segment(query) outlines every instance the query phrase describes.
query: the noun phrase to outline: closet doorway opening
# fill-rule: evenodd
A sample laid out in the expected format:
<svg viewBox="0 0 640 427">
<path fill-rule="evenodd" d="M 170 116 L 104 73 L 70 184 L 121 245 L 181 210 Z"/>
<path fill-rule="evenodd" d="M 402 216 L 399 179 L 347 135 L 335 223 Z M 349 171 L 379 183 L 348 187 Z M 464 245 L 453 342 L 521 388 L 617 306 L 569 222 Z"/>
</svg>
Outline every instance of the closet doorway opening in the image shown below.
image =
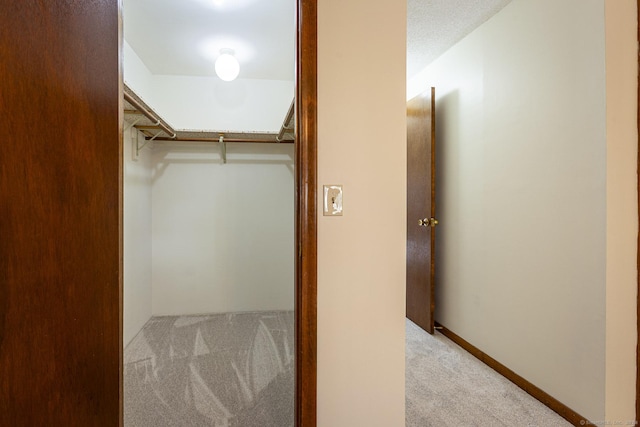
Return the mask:
<svg viewBox="0 0 640 427">
<path fill-rule="evenodd" d="M 250 0 L 235 3 L 126 0 L 123 6 L 124 37 L 123 232 L 123 339 L 124 425 L 152 425 L 169 418 L 177 423 L 234 423 L 240 425 L 311 425 L 302 420 L 315 418 L 315 248 L 315 196 L 315 150 L 315 0 L 298 6 L 291 0 L 264 3 Z M 239 78 L 228 83 L 215 75 L 215 59 L 230 48 L 240 63 Z M 295 34 L 311 48 L 312 58 L 296 61 Z M 298 22 L 306 9 L 307 31 Z M 255 36 L 256 48 L 241 40 Z M 299 336 L 306 336 L 300 360 Z M 314 319 L 301 325 L 299 318 Z M 312 166 L 297 167 L 305 160 Z M 304 123 L 304 133 L 295 131 Z M 307 83 L 300 83 L 306 72 Z"/>
</svg>

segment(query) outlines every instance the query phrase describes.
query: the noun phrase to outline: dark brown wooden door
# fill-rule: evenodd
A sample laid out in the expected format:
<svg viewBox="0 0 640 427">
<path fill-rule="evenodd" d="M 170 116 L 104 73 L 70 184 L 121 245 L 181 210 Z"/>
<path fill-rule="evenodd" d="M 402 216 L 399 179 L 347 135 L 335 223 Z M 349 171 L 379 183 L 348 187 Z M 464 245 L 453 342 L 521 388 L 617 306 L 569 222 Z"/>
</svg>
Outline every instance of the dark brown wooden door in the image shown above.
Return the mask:
<svg viewBox="0 0 640 427">
<path fill-rule="evenodd" d="M 120 410 L 120 362 L 121 342 L 119 302 L 120 298 L 120 90 L 118 0 L 79 1 L 57 0 L 0 1 L 0 128 L 2 132 L 0 154 L 0 426 L 118 426 Z"/>
<path fill-rule="evenodd" d="M 407 103 L 407 257 L 406 314 L 409 319 L 428 332 L 433 334 L 435 301 L 434 288 L 434 276 L 435 218 L 435 87 L 411 100 Z"/>
</svg>

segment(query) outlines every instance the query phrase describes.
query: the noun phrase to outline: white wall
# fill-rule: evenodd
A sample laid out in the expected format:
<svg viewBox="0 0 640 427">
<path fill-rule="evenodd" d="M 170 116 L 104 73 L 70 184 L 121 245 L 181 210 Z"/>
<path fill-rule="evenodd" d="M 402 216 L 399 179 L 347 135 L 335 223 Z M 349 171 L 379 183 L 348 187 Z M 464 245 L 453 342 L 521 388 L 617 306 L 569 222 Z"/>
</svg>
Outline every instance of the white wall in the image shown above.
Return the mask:
<svg viewBox="0 0 640 427">
<path fill-rule="evenodd" d="M 278 132 L 284 120 L 294 96 L 294 81 L 257 79 L 237 79 L 231 82 L 225 82 L 216 77 L 168 75 L 153 75 L 130 46 L 124 42 L 124 82 L 158 114 L 176 130 L 200 130 L 255 132 Z"/>
<path fill-rule="evenodd" d="M 139 157 L 135 160 L 135 135 L 137 131 L 130 129 L 124 133 L 123 143 L 124 183 L 124 213 L 123 218 L 124 238 L 124 322 L 123 333 L 124 345 L 128 344 L 152 315 L 151 297 L 151 216 L 151 154 L 148 148 L 141 151 Z M 144 137 L 140 136 L 141 142 Z"/>
<path fill-rule="evenodd" d="M 516 0 L 430 65 L 409 83 L 411 96 L 430 86 L 436 86 L 438 178 L 437 214 L 441 224 L 437 232 L 436 291 L 436 320 L 577 412 L 593 421 L 605 419 L 605 373 L 606 161 L 604 0 Z"/>
<path fill-rule="evenodd" d="M 198 145 L 180 143 L 183 149 L 157 143 L 153 149 L 152 230 L 153 266 L 153 314 L 158 315 L 263 310 L 292 310 L 294 293 L 293 146 L 289 144 L 227 144 L 228 164 L 220 165 L 218 144 Z M 124 80 L 149 106 L 175 129 L 257 132 L 278 132 L 293 98 L 294 83 L 289 81 L 238 79 L 232 82 L 223 82 L 216 77 L 153 75 L 130 46 L 124 42 Z M 151 152 L 151 147 L 142 152 Z"/>
<path fill-rule="evenodd" d="M 166 117 L 170 118 L 172 126 L 177 129 L 215 130 L 265 132 L 278 132 L 284 120 L 294 96 L 294 81 L 246 79 L 237 79 L 231 82 L 225 82 L 215 77 L 154 75 L 153 80 L 157 101 L 154 107 Z"/>
<path fill-rule="evenodd" d="M 318 426 L 323 427 L 387 427 L 404 425 L 404 315 L 405 311 L 406 153 L 405 83 L 406 15 L 405 2 L 390 2 L 383 0 L 318 0 L 318 202 L 321 206 L 322 184 L 342 184 L 344 191 L 344 215 L 340 217 L 318 217 L 318 403 Z"/>
<path fill-rule="evenodd" d="M 126 41 L 123 41 L 123 77 L 124 83 L 128 85 L 147 105 L 153 106 L 158 103 L 157 96 L 154 84 L 154 76 Z"/>
<path fill-rule="evenodd" d="M 153 267 L 153 315 L 161 315 L 263 310 L 292 310 L 294 305 L 294 233 L 293 144 L 227 144 L 227 164 L 221 164 L 218 144 L 175 146 L 157 143 L 153 151 L 152 223 Z"/>
</svg>

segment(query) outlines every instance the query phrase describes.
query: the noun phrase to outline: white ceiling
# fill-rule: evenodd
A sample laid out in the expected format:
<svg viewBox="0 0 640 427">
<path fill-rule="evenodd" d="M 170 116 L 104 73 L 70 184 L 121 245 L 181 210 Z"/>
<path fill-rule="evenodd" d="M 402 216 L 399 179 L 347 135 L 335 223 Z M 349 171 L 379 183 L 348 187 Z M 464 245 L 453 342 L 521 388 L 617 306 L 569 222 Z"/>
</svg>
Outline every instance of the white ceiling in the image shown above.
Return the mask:
<svg viewBox="0 0 640 427">
<path fill-rule="evenodd" d="M 412 77 L 451 47 L 507 5 L 512 0 L 407 0 L 407 78 Z"/>
<path fill-rule="evenodd" d="M 294 80 L 294 46 L 295 0 L 124 0 L 124 31 L 126 40 L 153 74 L 165 74 L 207 76 L 214 75 L 213 64 L 221 48 L 233 48 L 241 65 L 240 78 Z M 504 7 L 511 0 L 407 0 L 407 77 L 411 77 Z M 361 17 L 366 19 L 366 10 Z"/>
<path fill-rule="evenodd" d="M 233 48 L 240 63 L 240 78 L 283 80 L 294 80 L 294 48 L 295 1 L 291 0 L 124 0 L 123 18 L 125 39 L 153 74 L 209 76 L 214 75 L 214 62 L 221 48 Z"/>
</svg>

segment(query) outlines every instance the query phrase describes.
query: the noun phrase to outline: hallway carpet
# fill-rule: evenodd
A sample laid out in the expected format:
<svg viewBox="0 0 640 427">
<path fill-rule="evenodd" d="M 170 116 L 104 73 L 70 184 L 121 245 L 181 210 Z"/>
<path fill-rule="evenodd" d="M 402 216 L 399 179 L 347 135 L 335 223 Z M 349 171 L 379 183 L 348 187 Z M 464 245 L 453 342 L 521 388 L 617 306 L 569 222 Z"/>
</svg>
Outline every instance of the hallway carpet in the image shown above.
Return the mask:
<svg viewBox="0 0 640 427">
<path fill-rule="evenodd" d="M 294 318 L 292 312 L 255 312 L 196 316 L 153 317 L 130 343 L 124 352 L 124 411 L 126 427 L 192 427 L 205 426 L 228 427 L 293 427 L 294 403 Z M 407 319 L 406 328 L 406 427 L 487 426 L 571 426 L 565 420 L 439 333 L 432 337 Z"/>
<path fill-rule="evenodd" d="M 531 427 L 563 427 L 572 425 L 560 416 L 438 332 L 432 336 L 407 319 L 406 324 L 406 427 L 486 426 Z"/>
<path fill-rule="evenodd" d="M 152 318 L 126 348 L 124 354 L 124 415 L 126 427 L 191 427 L 204 426 L 227 427 L 292 427 L 294 423 L 294 312 L 280 311 Z"/>
</svg>

